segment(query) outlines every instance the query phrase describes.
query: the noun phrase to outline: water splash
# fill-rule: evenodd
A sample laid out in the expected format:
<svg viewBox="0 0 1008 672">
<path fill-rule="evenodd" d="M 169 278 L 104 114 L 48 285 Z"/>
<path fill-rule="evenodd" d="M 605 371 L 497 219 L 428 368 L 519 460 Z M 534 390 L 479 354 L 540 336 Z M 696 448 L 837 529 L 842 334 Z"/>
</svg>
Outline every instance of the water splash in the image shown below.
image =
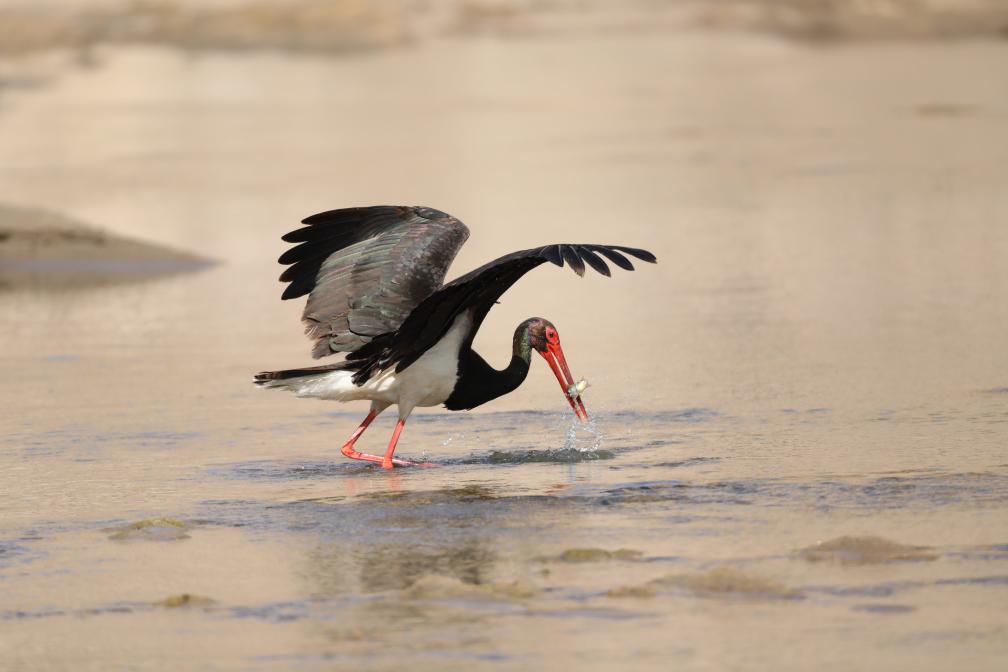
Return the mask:
<svg viewBox="0 0 1008 672">
<path fill-rule="evenodd" d="M 466 437 L 465 433 L 458 432 L 449 434 L 443 441 L 442 444 L 442 448 L 446 448 L 450 447 L 453 442 L 460 441 L 465 441 Z"/>
<path fill-rule="evenodd" d="M 566 431 L 564 450 L 575 450 L 582 453 L 598 451 L 603 444 L 603 436 L 598 427 L 594 417 L 590 416 L 587 422 L 582 422 L 576 419 L 572 419 L 570 424 Z"/>
</svg>

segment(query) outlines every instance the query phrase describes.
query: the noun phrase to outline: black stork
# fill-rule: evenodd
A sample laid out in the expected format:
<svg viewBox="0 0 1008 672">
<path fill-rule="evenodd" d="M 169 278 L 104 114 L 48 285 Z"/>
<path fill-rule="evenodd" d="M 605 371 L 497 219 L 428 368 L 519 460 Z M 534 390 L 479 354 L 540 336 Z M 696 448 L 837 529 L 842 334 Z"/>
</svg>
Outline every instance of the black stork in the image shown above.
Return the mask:
<svg viewBox="0 0 1008 672">
<path fill-rule="evenodd" d="M 470 233 L 467 227 L 455 217 L 429 207 L 375 206 L 331 210 L 303 219 L 304 226 L 281 237 L 285 241 L 298 244 L 281 255 L 278 263 L 288 265 L 279 280 L 288 284 L 281 297 L 286 300 L 309 295 L 302 317 L 307 336 L 314 341 L 314 359 L 342 352 L 345 360 L 330 365 L 259 373 L 254 377 L 257 385 L 294 391 L 299 396 L 344 401 L 370 399 L 370 412 L 341 448 L 347 458 L 378 462 L 386 469 L 414 464 L 392 457 L 405 422 L 415 407 L 443 405 L 450 410 L 471 409 L 517 389 L 527 376 L 533 349 L 548 362 L 575 414 L 584 422 L 588 416 L 562 350 L 556 326 L 543 318 L 527 318 L 514 331 L 512 361 L 502 372 L 495 369 L 470 347 L 488 311 L 506 290 L 529 271 L 548 261 L 562 267 L 566 262 L 580 277 L 588 266 L 607 277 L 611 273 L 603 258 L 630 272 L 634 267 L 624 254 L 653 264 L 657 259 L 648 251 L 623 246 L 586 244 L 552 244 L 505 255 L 446 284 L 442 284 L 449 266 Z M 377 415 L 395 403 L 400 416 L 384 457 L 356 451 L 353 445 Z"/>
</svg>

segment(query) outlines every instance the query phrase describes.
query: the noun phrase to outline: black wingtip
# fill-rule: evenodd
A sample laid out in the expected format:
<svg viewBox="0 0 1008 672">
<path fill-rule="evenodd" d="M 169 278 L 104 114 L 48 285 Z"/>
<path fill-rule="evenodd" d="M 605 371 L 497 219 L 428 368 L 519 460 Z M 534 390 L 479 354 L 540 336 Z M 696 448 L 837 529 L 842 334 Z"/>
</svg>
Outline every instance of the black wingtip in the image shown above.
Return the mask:
<svg viewBox="0 0 1008 672">
<path fill-rule="evenodd" d="M 312 226 L 324 220 L 337 211 L 326 211 L 324 212 L 316 213 L 302 219 L 300 223 L 307 226 Z"/>
<path fill-rule="evenodd" d="M 583 260 L 597 272 L 607 277 L 611 277 L 611 271 L 605 263 L 599 256 L 583 245 L 577 245 L 576 250 Z"/>
<path fill-rule="evenodd" d="M 314 278 L 310 278 L 310 282 L 304 282 L 302 277 L 294 280 L 286 287 L 281 296 L 281 300 L 295 299 L 308 294 L 314 288 Z M 285 282 L 288 280 L 281 278 L 281 282 Z"/>
<path fill-rule="evenodd" d="M 563 265 L 563 257 L 559 245 L 550 245 L 541 249 L 541 253 L 547 260 L 556 265 L 562 267 Z"/>
<path fill-rule="evenodd" d="M 657 259 L 655 255 L 647 250 L 622 246 L 609 246 L 615 249 L 621 251 L 643 261 L 650 263 L 657 263 Z"/>
<path fill-rule="evenodd" d="M 307 248 L 303 247 L 307 244 L 303 243 L 302 244 L 288 249 L 277 258 L 277 263 L 283 265 L 289 265 L 299 261 L 302 257 L 304 252 Z"/>
<path fill-rule="evenodd" d="M 304 218 L 300 223 L 310 226 L 324 225 L 329 226 L 351 226 L 359 224 L 363 220 L 375 217 L 403 217 L 416 210 L 408 206 L 390 205 L 375 205 L 373 206 L 363 206 L 335 209 L 317 213 Z"/>
<path fill-rule="evenodd" d="M 604 256 L 616 265 L 625 270 L 630 271 L 634 270 L 632 263 L 622 255 L 610 246 L 598 245 L 587 246 L 592 251 L 600 254 Z"/>
<path fill-rule="evenodd" d="M 585 265 L 574 246 L 570 245 L 562 245 L 560 247 L 563 258 L 571 267 L 579 277 L 584 277 Z"/>
<path fill-rule="evenodd" d="M 334 209 L 313 214 L 302 219 L 301 223 L 308 226 L 312 226 L 323 223 L 328 224 L 340 223 L 349 220 L 358 218 L 361 212 L 364 208 L 357 207 L 348 208 Z"/>
</svg>

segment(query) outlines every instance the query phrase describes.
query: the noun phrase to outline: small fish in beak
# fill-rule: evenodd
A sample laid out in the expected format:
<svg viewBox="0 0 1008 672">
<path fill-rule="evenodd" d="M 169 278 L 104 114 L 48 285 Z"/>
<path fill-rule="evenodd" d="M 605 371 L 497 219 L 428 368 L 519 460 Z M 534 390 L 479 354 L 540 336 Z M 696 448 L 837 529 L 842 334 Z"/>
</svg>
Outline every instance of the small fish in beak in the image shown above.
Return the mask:
<svg viewBox="0 0 1008 672">
<path fill-rule="evenodd" d="M 568 396 L 574 398 L 578 397 L 586 389 L 591 385 L 583 378 L 567 387 L 567 392 Z"/>
</svg>

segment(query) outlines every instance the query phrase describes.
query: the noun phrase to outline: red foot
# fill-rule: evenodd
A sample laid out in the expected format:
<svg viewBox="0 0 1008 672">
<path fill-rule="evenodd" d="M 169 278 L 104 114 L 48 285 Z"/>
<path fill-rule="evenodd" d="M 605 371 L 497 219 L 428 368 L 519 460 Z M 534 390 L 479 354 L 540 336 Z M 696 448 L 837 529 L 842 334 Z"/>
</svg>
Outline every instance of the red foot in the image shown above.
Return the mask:
<svg viewBox="0 0 1008 672">
<path fill-rule="evenodd" d="M 342 447 L 341 451 L 343 455 L 351 459 L 369 461 L 380 463 L 382 467 L 387 470 L 393 469 L 394 465 L 427 467 L 436 466 L 431 463 L 416 463 L 405 460 L 392 458 L 398 439 L 405 423 L 404 419 L 400 418 L 397 424 L 385 455 L 381 457 L 356 451 L 352 446 L 375 417 L 376 413 L 371 411 L 360 426 Z"/>
<path fill-rule="evenodd" d="M 388 459 L 384 457 L 360 452 L 353 449 L 351 445 L 347 444 L 341 448 L 341 453 L 345 456 L 351 459 L 380 463 L 383 468 L 388 469 L 392 469 L 393 465 L 404 466 L 419 466 L 418 464 L 409 461 L 396 458 Z"/>
</svg>

